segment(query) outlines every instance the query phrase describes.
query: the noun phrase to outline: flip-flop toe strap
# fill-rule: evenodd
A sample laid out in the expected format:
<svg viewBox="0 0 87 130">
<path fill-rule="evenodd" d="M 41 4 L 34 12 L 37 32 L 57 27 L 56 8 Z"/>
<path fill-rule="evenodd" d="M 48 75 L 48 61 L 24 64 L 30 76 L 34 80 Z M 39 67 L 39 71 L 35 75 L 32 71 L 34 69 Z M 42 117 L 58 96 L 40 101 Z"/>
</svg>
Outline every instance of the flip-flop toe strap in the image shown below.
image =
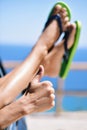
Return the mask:
<svg viewBox="0 0 87 130">
<path fill-rule="evenodd" d="M 60 34 L 61 34 L 63 30 L 62 27 L 62 22 L 60 16 L 61 15 L 56 14 L 58 15 L 52 15 L 47 21 L 43 30 L 44 31 L 50 23 L 54 20 L 56 20 L 58 24 L 58 26 L 60 29 Z"/>
<path fill-rule="evenodd" d="M 65 35 L 63 39 L 65 39 L 64 46 L 64 48 L 65 52 L 63 56 L 63 60 L 68 61 L 69 53 L 68 46 L 67 48 L 67 43 L 69 35 L 69 31 L 65 31 Z"/>
</svg>

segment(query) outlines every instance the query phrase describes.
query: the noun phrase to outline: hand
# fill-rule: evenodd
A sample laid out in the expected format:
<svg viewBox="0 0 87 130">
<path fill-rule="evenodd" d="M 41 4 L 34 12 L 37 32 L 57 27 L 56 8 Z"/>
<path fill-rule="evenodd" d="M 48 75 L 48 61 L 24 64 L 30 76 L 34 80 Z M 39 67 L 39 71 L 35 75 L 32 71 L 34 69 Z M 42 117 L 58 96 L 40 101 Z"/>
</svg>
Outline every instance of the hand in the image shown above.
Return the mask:
<svg viewBox="0 0 87 130">
<path fill-rule="evenodd" d="M 32 81 L 31 84 L 29 91 L 26 96 L 26 94 L 24 94 L 20 99 L 20 101 L 23 103 L 21 103 L 23 106 L 24 113 L 25 115 L 36 112 L 42 112 L 46 110 L 48 110 L 53 107 L 55 103 L 54 102 L 54 97 L 55 99 L 54 93 L 54 89 L 51 87 L 53 86 L 51 82 L 48 81 L 40 82 L 40 80 L 44 74 L 44 69 L 41 65 L 40 67 L 40 71 L 39 72 Z"/>
</svg>

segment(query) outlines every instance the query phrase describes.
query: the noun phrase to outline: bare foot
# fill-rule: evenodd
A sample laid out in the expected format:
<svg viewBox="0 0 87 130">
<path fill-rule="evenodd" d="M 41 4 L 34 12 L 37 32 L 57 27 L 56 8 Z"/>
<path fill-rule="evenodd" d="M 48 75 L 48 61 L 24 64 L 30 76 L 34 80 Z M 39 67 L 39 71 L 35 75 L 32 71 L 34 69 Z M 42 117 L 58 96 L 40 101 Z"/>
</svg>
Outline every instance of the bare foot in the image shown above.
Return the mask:
<svg viewBox="0 0 87 130">
<path fill-rule="evenodd" d="M 56 46 L 54 46 L 54 47 L 48 54 L 44 59 L 42 62 L 43 65 L 45 69 L 45 75 L 47 75 L 51 77 L 55 77 L 58 76 L 58 75 L 60 71 L 61 64 L 64 53 L 64 40 L 63 40 Z M 76 26 L 73 22 L 73 24 L 70 24 L 68 27 L 69 32 L 70 30 L 70 34 L 68 40 L 68 49 L 72 47 L 73 45 L 73 43 L 75 35 L 76 30 Z"/>
<path fill-rule="evenodd" d="M 50 47 L 51 48 L 55 42 L 56 42 L 60 35 L 60 27 L 58 25 L 57 21 L 55 20 L 54 19 L 44 31 L 40 37 L 39 40 L 38 40 L 42 47 L 45 45 L 47 48 L 48 51 Z M 56 5 L 55 7 L 52 15 L 54 15 L 59 14 L 61 19 L 63 31 L 67 30 L 66 29 L 69 25 L 69 20 L 68 15 L 66 9 L 60 6 L 61 5 Z"/>
</svg>

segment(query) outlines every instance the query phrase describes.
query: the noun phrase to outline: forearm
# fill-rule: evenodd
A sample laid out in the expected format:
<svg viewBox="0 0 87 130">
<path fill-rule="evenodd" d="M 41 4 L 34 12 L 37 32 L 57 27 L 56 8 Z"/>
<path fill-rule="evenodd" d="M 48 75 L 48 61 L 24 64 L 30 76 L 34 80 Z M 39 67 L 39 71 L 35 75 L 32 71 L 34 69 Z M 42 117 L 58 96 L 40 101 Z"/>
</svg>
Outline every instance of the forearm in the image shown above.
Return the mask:
<svg viewBox="0 0 87 130">
<path fill-rule="evenodd" d="M 8 74 L 5 76 L 3 81 L 0 86 L 0 108 L 4 106 L 5 105 L 9 104 L 21 91 L 27 87 L 29 83 L 33 78 L 36 73 L 41 62 L 45 55 L 46 55 L 47 51 L 45 46 L 41 46 L 40 44 L 37 44 L 33 49 L 31 53 L 21 64 Z"/>
<path fill-rule="evenodd" d="M 2 109 L 0 111 L 0 130 L 5 128 L 11 124 L 12 123 L 18 120 L 24 116 L 25 116 L 25 111 L 23 102 L 20 101 L 22 100 L 18 100 L 6 106 Z"/>
<path fill-rule="evenodd" d="M 18 119 L 22 116 L 22 112 L 21 109 L 23 108 L 20 107 L 20 103 L 19 105 L 16 101 L 15 103 L 13 103 L 7 106 L 0 110 L 0 130 L 5 128 L 10 124 Z"/>
<path fill-rule="evenodd" d="M 36 108 L 36 106 L 34 102 L 36 101 L 36 97 L 35 99 L 34 97 L 32 101 L 30 97 L 28 96 L 30 95 L 23 95 L 21 98 L 10 104 L 6 106 L 0 110 L 0 130 L 5 128 L 11 124 L 12 123 L 18 120 L 23 117 L 32 113 L 35 112 Z"/>
<path fill-rule="evenodd" d="M 38 75 L 37 75 L 35 79 L 33 79 L 31 86 L 31 93 L 27 92 L 29 93 L 25 94 L 20 98 L 14 102 L 4 107 L 0 110 L 0 128 L 4 128 L 10 124 L 18 120 L 26 115 L 28 115 L 35 112 L 40 112 L 45 111 L 53 107 L 54 105 L 54 98 L 55 98 L 54 94 L 54 90 L 52 86 L 52 83 L 48 81 L 40 82 L 39 81 L 41 77 L 41 73 Z M 42 76 L 44 71 L 42 68 Z"/>
</svg>

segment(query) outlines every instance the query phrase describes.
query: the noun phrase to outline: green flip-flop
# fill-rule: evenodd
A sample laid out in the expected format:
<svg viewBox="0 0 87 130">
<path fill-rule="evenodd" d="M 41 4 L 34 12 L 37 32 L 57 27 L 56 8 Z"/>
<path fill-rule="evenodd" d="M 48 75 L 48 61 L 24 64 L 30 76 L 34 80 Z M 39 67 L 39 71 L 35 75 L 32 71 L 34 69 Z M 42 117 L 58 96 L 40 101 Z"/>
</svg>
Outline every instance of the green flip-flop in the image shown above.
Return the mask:
<svg viewBox="0 0 87 130">
<path fill-rule="evenodd" d="M 76 51 L 79 41 L 81 29 L 81 25 L 80 21 L 75 21 L 76 27 L 76 32 L 74 41 L 73 46 L 68 50 L 68 54 L 66 51 L 66 57 L 65 55 L 66 59 L 63 60 L 61 67 L 59 76 L 63 79 L 65 79 L 67 76 L 70 69 L 70 66 L 71 64 Z M 68 41 L 68 38 L 67 39 Z M 68 57 L 67 58 L 67 56 L 68 56 Z"/>
<path fill-rule="evenodd" d="M 60 5 L 62 7 L 66 9 L 68 18 L 69 18 L 69 22 L 71 19 L 71 11 L 69 7 L 66 3 L 62 2 L 57 2 L 53 7 L 50 12 L 48 16 L 48 20 L 50 16 L 51 17 L 52 14 L 54 9 L 56 6 L 56 5 Z"/>
<path fill-rule="evenodd" d="M 64 8 L 66 9 L 68 18 L 69 18 L 69 22 L 71 19 L 71 11 L 69 7 L 66 3 L 62 2 L 57 2 L 53 7 L 50 12 L 48 16 L 47 21 L 44 27 L 43 32 L 45 30 L 48 25 L 49 25 L 51 21 L 55 19 L 56 20 L 57 20 L 58 25 L 60 29 L 60 36 L 63 31 L 62 26 L 62 22 L 59 14 L 53 15 L 52 14 L 54 10 L 54 8 L 58 5 L 59 5 Z"/>
</svg>

